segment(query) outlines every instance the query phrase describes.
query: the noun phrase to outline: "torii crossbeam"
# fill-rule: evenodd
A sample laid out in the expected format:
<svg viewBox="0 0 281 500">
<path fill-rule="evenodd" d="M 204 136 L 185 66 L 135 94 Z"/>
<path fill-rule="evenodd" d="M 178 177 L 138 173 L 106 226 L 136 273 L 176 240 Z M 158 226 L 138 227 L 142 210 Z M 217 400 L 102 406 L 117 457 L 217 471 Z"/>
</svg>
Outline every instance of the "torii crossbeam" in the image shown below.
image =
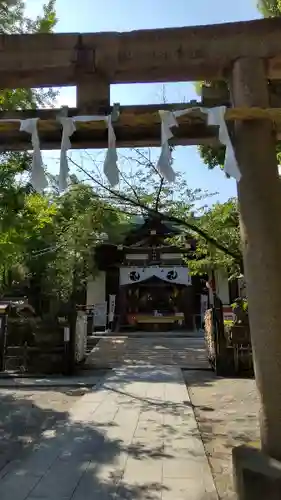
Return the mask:
<svg viewBox="0 0 281 500">
<path fill-rule="evenodd" d="M 98 114 L 110 114 L 110 85 L 120 83 L 149 82 L 161 82 L 227 79 L 234 61 L 242 57 L 263 58 L 269 79 L 281 78 L 281 46 L 280 42 L 281 18 L 254 21 L 205 26 L 133 31 L 124 33 L 62 34 L 0 35 L 1 88 L 62 86 L 75 85 L 77 89 L 77 108 L 69 110 L 68 116 Z M 143 146 L 159 146 L 161 142 L 159 108 L 175 110 L 189 105 L 176 104 L 167 106 L 128 106 L 120 108 L 120 117 L 114 125 L 118 147 Z M 0 150 L 18 150 L 30 148 L 30 136 L 24 132 L 20 132 L 17 123 L 5 121 L 11 119 L 41 118 L 38 124 L 42 149 L 59 149 L 61 145 L 61 128 L 56 119 L 61 110 L 33 110 L 22 112 L 2 112 L 0 126 L 1 137 Z M 208 144 L 213 145 L 218 143 L 217 128 L 206 126 L 206 118 L 195 114 L 179 118 L 180 125 L 174 132 L 173 144 L 180 145 Z M 72 148 L 107 148 L 107 131 L 105 125 L 96 122 L 80 124 L 71 139 Z M 207 106 L 204 100 L 191 106 Z"/>
</svg>

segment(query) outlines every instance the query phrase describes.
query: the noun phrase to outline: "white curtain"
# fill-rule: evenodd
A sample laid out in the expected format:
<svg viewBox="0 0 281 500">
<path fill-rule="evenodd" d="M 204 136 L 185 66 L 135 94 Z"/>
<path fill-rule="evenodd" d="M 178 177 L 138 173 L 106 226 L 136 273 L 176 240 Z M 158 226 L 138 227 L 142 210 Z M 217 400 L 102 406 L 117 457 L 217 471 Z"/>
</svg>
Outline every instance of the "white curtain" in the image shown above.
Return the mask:
<svg viewBox="0 0 281 500">
<path fill-rule="evenodd" d="M 189 271 L 187 267 L 180 266 L 170 267 L 152 267 L 124 267 L 120 268 L 120 285 L 124 285 L 136 283 L 141 282 L 150 278 L 154 276 L 162 280 L 162 281 L 169 282 L 174 284 L 191 285 L 191 277 Z"/>
</svg>

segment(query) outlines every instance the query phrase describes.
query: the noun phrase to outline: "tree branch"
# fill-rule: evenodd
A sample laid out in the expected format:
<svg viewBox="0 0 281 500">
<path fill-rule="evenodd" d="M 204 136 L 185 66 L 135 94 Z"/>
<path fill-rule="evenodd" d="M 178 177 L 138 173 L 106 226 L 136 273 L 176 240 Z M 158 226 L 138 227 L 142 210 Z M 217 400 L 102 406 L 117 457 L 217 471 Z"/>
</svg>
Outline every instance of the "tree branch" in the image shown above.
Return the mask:
<svg viewBox="0 0 281 500">
<path fill-rule="evenodd" d="M 219 250 L 233 258 L 235 262 L 239 265 L 240 269 L 243 270 L 243 261 L 240 255 L 234 253 L 216 240 L 210 236 L 203 230 L 193 224 L 183 220 L 171 215 L 164 214 L 154 209 L 148 207 L 143 204 L 136 201 L 104 185 L 98 181 L 88 172 L 82 167 L 70 158 L 68 159 L 80 170 L 85 174 L 94 182 L 98 185 L 117 198 L 118 198 L 135 207 L 140 208 L 150 214 L 156 216 L 162 220 L 167 220 L 169 221 L 185 227 L 197 234 L 214 246 Z"/>
<path fill-rule="evenodd" d="M 164 182 L 164 178 L 162 176 L 161 178 L 158 191 L 156 196 L 155 209 L 157 212 L 159 208 L 160 198 L 161 193 Z"/>
<path fill-rule="evenodd" d="M 120 176 L 121 174 L 122 179 L 125 183 L 132 191 L 134 195 L 135 196 L 138 203 L 141 204 L 141 201 L 136 190 L 135 189 L 127 180 L 121 171 L 119 169 Z"/>
</svg>

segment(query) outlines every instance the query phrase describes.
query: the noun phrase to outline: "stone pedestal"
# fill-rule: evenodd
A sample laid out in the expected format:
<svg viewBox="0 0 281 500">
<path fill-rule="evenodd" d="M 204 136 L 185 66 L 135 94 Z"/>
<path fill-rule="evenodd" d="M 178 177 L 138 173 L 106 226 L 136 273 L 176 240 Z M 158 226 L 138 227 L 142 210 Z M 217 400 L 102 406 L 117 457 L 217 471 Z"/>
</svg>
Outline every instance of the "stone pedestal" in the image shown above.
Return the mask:
<svg viewBox="0 0 281 500">
<path fill-rule="evenodd" d="M 234 481 L 236 492 L 237 492 L 238 500 L 281 500 L 281 462 L 273 459 L 263 454 L 260 450 L 245 446 L 240 446 L 233 449 L 232 455 L 233 459 Z"/>
</svg>

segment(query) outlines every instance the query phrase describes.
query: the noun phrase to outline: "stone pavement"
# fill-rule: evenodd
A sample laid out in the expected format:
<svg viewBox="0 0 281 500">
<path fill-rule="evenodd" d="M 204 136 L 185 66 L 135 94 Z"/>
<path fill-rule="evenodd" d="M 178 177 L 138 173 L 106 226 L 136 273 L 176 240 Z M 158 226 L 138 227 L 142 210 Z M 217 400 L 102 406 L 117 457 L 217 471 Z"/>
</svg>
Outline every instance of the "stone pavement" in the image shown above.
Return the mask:
<svg viewBox="0 0 281 500">
<path fill-rule="evenodd" d="M 119 336 L 107 338 L 102 338 L 89 355 L 87 359 L 86 365 L 98 368 L 113 367 L 127 365 L 145 365 L 150 364 L 154 366 L 160 364 L 178 366 L 182 368 L 195 369 L 210 369 L 206 351 L 204 338 L 200 337 L 196 338 L 184 337 L 186 338 L 154 336 L 152 332 L 150 337 L 146 336 L 142 338 L 122 337 Z"/>
<path fill-rule="evenodd" d="M 0 500 L 107 500 L 111 499 L 152 500 L 217 500 L 217 496 L 202 442 L 183 378 L 179 367 L 158 366 L 154 367 L 118 367 L 97 386 L 78 400 L 69 412 L 68 421 L 42 433 L 41 441 L 31 452 L 11 462 L 0 472 Z"/>
<path fill-rule="evenodd" d="M 97 370 L 95 374 L 86 374 L 74 376 L 45 377 L 12 376 L 7 377 L 0 377 L 0 388 L 32 388 L 32 387 L 45 389 L 50 388 L 68 388 L 79 388 L 83 389 L 85 387 L 92 386 L 98 383 L 102 377 L 106 372 L 105 370 Z"/>
</svg>

